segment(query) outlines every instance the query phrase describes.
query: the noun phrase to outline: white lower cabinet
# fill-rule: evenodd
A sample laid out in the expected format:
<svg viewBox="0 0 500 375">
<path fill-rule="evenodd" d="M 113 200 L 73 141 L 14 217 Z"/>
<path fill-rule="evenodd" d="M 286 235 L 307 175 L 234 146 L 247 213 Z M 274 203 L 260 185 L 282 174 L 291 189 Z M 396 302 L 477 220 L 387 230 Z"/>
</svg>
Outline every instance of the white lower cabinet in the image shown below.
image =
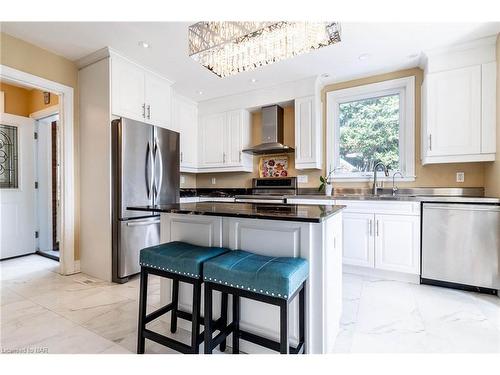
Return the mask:
<svg viewBox="0 0 500 375">
<path fill-rule="evenodd" d="M 373 268 L 375 266 L 374 253 L 373 225 L 374 215 L 372 214 L 358 213 L 344 213 L 343 218 L 343 236 L 344 240 L 343 257 L 343 263 L 353 265 Z"/>
<path fill-rule="evenodd" d="M 420 274 L 419 256 L 420 252 L 420 217 L 411 215 L 386 214 L 356 213 L 345 212 L 343 218 L 344 242 L 343 263 L 350 265 L 414 274 Z"/>
<path fill-rule="evenodd" d="M 419 216 L 393 215 L 375 215 L 375 268 L 384 270 L 402 272 L 406 273 L 419 274 L 420 266 L 419 262 L 420 220 Z"/>
</svg>

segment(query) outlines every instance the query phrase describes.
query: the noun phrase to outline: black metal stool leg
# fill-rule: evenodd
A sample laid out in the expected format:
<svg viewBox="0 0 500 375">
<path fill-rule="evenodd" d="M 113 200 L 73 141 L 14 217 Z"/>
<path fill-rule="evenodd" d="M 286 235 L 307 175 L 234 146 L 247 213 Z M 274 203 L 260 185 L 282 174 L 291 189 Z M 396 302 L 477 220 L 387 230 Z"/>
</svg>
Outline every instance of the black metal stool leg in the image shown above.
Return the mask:
<svg viewBox="0 0 500 375">
<path fill-rule="evenodd" d="M 234 329 L 233 328 L 232 346 L 233 354 L 239 354 L 239 332 L 240 310 L 240 297 L 237 295 L 233 294 L 233 303 L 232 310 Z"/>
<path fill-rule="evenodd" d="M 212 319 L 212 289 L 209 283 L 205 283 L 204 288 L 204 354 L 212 354 L 212 323 L 211 325 Z"/>
<path fill-rule="evenodd" d="M 221 319 L 223 323 L 223 327 L 227 327 L 228 317 L 228 294 L 223 292 L 221 298 Z M 224 352 L 226 349 L 226 339 L 224 339 L 221 343 L 219 347 L 221 352 Z"/>
<path fill-rule="evenodd" d="M 302 353 L 305 353 L 305 285 L 302 285 L 302 288 L 299 293 L 299 348 L 301 344 L 302 346 Z"/>
<path fill-rule="evenodd" d="M 199 343 L 200 325 L 201 291 L 201 281 L 198 281 L 193 284 L 193 292 L 192 315 L 192 325 L 191 342 L 191 346 L 195 355 L 199 353 L 199 349 L 200 341 Z"/>
<path fill-rule="evenodd" d="M 144 354 L 145 348 L 145 339 L 143 334 L 145 327 L 145 322 L 147 301 L 148 273 L 145 269 L 141 268 L 140 283 L 139 309 L 138 331 L 137 354 Z"/>
<path fill-rule="evenodd" d="M 172 283 L 172 300 L 171 321 L 171 327 L 170 329 L 172 333 L 175 333 L 177 329 L 177 315 L 178 305 L 179 285 L 179 281 L 177 280 L 173 280 Z"/>
<path fill-rule="evenodd" d="M 280 354 L 289 354 L 288 331 L 288 323 L 289 319 L 288 308 L 288 300 L 283 300 L 280 306 Z"/>
</svg>

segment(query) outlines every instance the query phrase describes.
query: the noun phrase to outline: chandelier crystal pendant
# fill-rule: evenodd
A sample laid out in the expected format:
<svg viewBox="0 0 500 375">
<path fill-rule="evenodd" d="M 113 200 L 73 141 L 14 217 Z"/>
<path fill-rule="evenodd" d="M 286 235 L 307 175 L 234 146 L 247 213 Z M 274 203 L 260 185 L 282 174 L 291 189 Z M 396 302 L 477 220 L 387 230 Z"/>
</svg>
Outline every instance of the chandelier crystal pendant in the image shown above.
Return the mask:
<svg viewBox="0 0 500 375">
<path fill-rule="evenodd" d="M 190 26 L 188 31 L 189 49 L 189 56 L 220 77 L 224 77 L 247 71 L 336 43 L 341 41 L 341 30 L 339 22 L 290 22 L 286 21 L 264 22 L 235 22 L 223 21 L 221 22 L 199 22 Z"/>
</svg>

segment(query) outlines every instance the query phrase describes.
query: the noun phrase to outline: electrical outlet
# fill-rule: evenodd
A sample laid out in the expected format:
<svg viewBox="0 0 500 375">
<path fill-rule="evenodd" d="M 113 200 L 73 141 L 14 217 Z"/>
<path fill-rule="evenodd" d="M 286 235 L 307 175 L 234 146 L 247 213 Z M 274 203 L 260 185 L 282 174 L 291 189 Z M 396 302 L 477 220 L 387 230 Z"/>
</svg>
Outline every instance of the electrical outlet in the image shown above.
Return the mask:
<svg viewBox="0 0 500 375">
<path fill-rule="evenodd" d="M 211 179 L 211 184 L 214 185 L 216 184 L 216 178 L 214 177 L 212 178 Z"/>
<path fill-rule="evenodd" d="M 306 175 L 298 175 L 297 178 L 297 182 L 300 183 L 308 183 L 308 176 Z"/>
<path fill-rule="evenodd" d="M 456 182 L 461 183 L 463 183 L 465 179 L 465 175 L 464 172 L 457 172 L 456 175 Z"/>
<path fill-rule="evenodd" d="M 180 179 L 180 183 L 183 184 L 185 183 L 185 176 L 181 175 Z"/>
</svg>

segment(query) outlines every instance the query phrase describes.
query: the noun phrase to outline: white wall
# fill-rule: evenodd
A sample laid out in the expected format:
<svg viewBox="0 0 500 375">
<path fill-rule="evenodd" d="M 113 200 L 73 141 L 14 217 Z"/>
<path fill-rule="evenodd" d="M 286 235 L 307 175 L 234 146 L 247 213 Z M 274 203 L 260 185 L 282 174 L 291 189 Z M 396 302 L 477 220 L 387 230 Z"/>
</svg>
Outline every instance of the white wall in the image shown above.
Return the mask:
<svg viewBox="0 0 500 375">
<path fill-rule="evenodd" d="M 288 102 L 294 100 L 295 98 L 314 95 L 317 88 L 317 77 L 310 78 L 292 82 L 288 82 L 281 85 L 252 90 L 249 83 L 249 91 L 237 94 L 199 102 L 198 107 L 199 115 L 205 115 L 213 113 L 217 113 L 239 109 L 259 109 L 263 106 L 273 104 L 278 104 Z"/>
</svg>

